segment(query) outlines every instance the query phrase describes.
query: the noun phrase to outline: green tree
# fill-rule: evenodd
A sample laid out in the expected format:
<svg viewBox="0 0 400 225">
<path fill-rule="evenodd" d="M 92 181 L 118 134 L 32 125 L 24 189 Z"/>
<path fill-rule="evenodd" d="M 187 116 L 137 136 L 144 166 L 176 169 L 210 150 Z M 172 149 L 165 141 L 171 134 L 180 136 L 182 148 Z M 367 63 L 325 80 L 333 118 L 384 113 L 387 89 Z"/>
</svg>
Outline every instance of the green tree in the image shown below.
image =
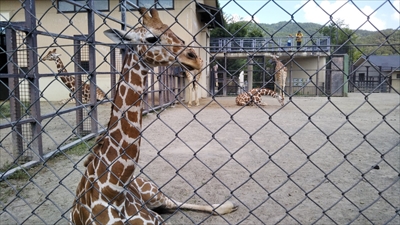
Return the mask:
<svg viewBox="0 0 400 225">
<path fill-rule="evenodd" d="M 211 31 L 210 36 L 213 37 L 224 37 L 229 38 L 236 37 L 234 38 L 249 37 L 265 37 L 266 33 L 260 26 L 254 23 L 246 21 L 243 21 L 243 18 L 239 18 L 238 21 L 233 18 L 229 15 L 224 15 L 224 22 L 225 26 L 216 28 Z M 229 69 L 228 74 L 232 76 L 238 76 L 241 71 L 245 69 L 244 66 L 248 60 L 245 59 L 227 59 L 227 64 Z M 226 63 L 222 60 L 218 61 L 223 65 Z"/>
<path fill-rule="evenodd" d="M 347 27 L 349 26 L 345 24 L 343 20 L 339 20 L 335 22 L 333 22 L 328 26 L 322 28 L 319 32 L 325 36 L 329 36 L 331 40 L 331 45 L 333 46 L 332 51 L 333 53 L 348 54 L 350 58 L 351 61 L 354 61 L 356 59 L 357 55 L 361 55 L 360 54 L 357 49 L 354 48 L 354 44 L 356 41 L 358 37 L 354 31 Z"/>
<path fill-rule="evenodd" d="M 224 15 L 224 27 L 219 27 L 214 29 L 210 32 L 211 37 L 262 37 L 266 36 L 266 32 L 262 29 L 256 24 L 251 22 L 245 21 L 244 22 L 242 18 L 239 18 L 239 21 L 235 21 L 230 15 Z"/>
</svg>

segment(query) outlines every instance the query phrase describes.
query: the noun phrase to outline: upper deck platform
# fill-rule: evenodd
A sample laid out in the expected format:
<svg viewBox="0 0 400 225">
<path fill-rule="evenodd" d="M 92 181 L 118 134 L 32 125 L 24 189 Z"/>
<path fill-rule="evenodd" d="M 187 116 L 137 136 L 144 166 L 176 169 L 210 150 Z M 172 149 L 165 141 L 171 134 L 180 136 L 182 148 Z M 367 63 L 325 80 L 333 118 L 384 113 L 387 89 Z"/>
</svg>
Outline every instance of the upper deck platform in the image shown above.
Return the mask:
<svg viewBox="0 0 400 225">
<path fill-rule="evenodd" d="M 260 38 L 243 37 L 241 38 L 210 38 L 210 52 L 215 53 L 217 57 L 221 54 L 222 55 L 228 55 L 228 57 L 242 57 L 250 55 L 270 55 L 275 54 L 290 53 L 299 52 L 303 53 L 302 55 L 314 54 L 329 55 L 331 46 L 330 45 L 330 37 L 325 36 L 316 38 L 303 37 L 302 42 L 300 49 L 297 49 L 295 38 L 291 37 Z M 291 42 L 291 46 L 288 45 L 289 38 Z"/>
</svg>

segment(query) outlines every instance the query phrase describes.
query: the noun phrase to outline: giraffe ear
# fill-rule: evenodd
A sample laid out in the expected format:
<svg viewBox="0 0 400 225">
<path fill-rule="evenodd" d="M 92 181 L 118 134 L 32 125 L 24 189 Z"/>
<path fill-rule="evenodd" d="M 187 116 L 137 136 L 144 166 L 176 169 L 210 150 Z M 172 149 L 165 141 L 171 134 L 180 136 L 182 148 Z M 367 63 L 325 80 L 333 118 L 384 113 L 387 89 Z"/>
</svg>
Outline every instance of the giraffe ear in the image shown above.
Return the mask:
<svg viewBox="0 0 400 225">
<path fill-rule="evenodd" d="M 136 33 L 115 29 L 109 29 L 105 31 L 104 30 L 104 34 L 114 42 L 117 43 L 125 43 L 127 44 L 138 43 L 138 40 L 136 35 L 134 34 Z"/>
</svg>

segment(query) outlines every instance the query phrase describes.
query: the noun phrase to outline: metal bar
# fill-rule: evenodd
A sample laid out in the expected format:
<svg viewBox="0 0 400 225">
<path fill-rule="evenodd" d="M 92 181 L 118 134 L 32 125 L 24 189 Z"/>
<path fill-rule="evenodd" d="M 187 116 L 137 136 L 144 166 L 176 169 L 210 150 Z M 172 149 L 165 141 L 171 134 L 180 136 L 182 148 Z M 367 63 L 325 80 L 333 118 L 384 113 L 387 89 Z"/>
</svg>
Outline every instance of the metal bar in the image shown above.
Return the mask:
<svg viewBox="0 0 400 225">
<path fill-rule="evenodd" d="M 19 86 L 19 77 L 8 77 L 9 87 L 10 111 L 11 112 L 10 117 L 11 121 L 18 121 L 21 117 L 20 95 Z M 15 49 L 17 49 L 16 44 L 16 34 L 15 30 L 10 29 L 6 29 L 6 52 L 8 60 L 7 66 L 9 73 L 17 73 L 18 71 L 17 64 L 18 66 L 18 58 Z M 12 139 L 14 144 L 13 147 L 13 153 L 14 157 L 21 155 L 23 151 L 23 144 L 21 133 L 22 135 L 22 125 L 17 123 L 12 125 Z"/>
<path fill-rule="evenodd" d="M 95 105 L 97 101 L 96 94 L 96 87 L 97 89 L 96 80 L 96 53 L 94 41 L 95 39 L 95 20 L 94 16 L 93 5 L 94 5 L 93 0 L 88 0 L 88 4 L 90 9 L 87 10 L 88 24 L 88 38 L 87 42 L 89 50 L 89 71 L 88 71 L 90 74 L 89 78 L 90 82 L 90 99 L 91 105 Z M 91 110 L 91 132 L 93 133 L 97 133 L 98 131 L 98 124 L 97 126 L 98 116 L 97 107 L 92 107 Z"/>
<path fill-rule="evenodd" d="M 95 138 L 98 134 L 92 134 L 94 133 L 87 135 L 86 136 L 74 141 L 56 149 L 44 155 L 43 154 L 42 160 L 44 160 L 44 161 L 61 152 L 64 152 L 83 142 L 84 141 L 88 141 L 91 139 Z M 36 161 L 31 161 L 24 164 L 18 167 L 9 170 L 3 173 L 0 173 L 0 181 L 6 180 L 8 177 L 19 171 L 23 169 L 28 169 L 33 167 L 42 163 L 42 161 L 38 161 L 34 160 Z M 102 133 L 106 131 L 107 130 L 103 129 L 99 131 Z"/>
<path fill-rule="evenodd" d="M 110 55 L 109 53 L 110 59 L 110 72 L 111 70 L 110 78 L 111 98 L 113 99 L 115 98 L 116 90 L 116 72 L 117 74 L 116 67 L 116 53 L 115 48 L 111 47 L 110 48 Z"/>
<path fill-rule="evenodd" d="M 81 50 L 82 50 L 81 46 L 81 42 L 76 39 L 74 39 L 74 54 L 75 56 L 73 57 L 74 61 L 74 70 L 77 71 L 82 71 L 81 68 Z M 75 90 L 74 97 L 76 100 L 75 104 L 77 108 L 82 102 L 82 82 L 81 75 L 75 75 Z M 83 135 L 83 129 L 84 131 L 83 124 L 83 110 L 82 108 L 78 108 L 75 113 L 77 128 L 76 127 L 77 132 L 79 135 Z"/>
<path fill-rule="evenodd" d="M 88 104 L 82 104 L 77 107 L 70 108 L 65 110 L 54 112 L 56 113 L 51 113 L 43 115 L 41 115 L 42 120 L 55 117 L 56 115 L 58 116 L 75 111 L 79 109 L 82 109 L 90 105 Z M 19 116 L 19 120 L 6 124 L 0 124 L 0 129 L 8 128 L 11 127 L 16 126 L 20 124 L 24 124 L 34 122 L 34 119 L 32 118 L 22 119 L 21 120 Z"/>
<path fill-rule="evenodd" d="M 26 0 L 25 3 L 25 12 L 26 26 L 31 28 L 30 32 L 26 34 L 27 49 L 28 59 L 28 74 L 30 82 L 29 81 L 30 103 L 30 107 L 31 117 L 34 118 L 34 122 L 30 123 L 32 132 L 32 141 L 29 145 L 33 151 L 36 151 L 41 161 L 43 154 L 43 149 L 41 131 L 41 121 L 42 121 L 40 109 L 40 98 L 39 79 L 36 75 L 38 74 L 38 61 L 37 46 L 36 19 L 35 0 Z"/>
</svg>

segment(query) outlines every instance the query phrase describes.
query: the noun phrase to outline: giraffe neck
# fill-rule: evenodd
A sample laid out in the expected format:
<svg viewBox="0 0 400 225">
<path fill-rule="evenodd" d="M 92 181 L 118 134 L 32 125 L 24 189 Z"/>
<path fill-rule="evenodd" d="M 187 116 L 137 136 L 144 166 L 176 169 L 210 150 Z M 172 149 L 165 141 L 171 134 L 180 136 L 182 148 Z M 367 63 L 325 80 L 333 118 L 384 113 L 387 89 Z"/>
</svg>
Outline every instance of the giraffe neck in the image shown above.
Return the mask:
<svg viewBox="0 0 400 225">
<path fill-rule="evenodd" d="M 96 174 L 102 177 L 98 180 L 105 185 L 113 186 L 112 190 L 123 190 L 125 184 L 129 183 L 134 172 L 136 162 L 138 161 L 140 150 L 140 136 L 142 121 L 142 102 L 141 98 L 145 85 L 145 80 L 148 70 L 146 66 L 139 62 L 136 54 L 131 52 L 126 55 L 123 66 L 122 74 L 112 106 L 110 120 L 108 126 L 108 135 L 105 135 L 99 150 L 94 150 L 97 155 L 92 166 L 97 169 Z M 114 198 L 113 194 L 117 195 L 117 192 L 110 192 L 110 198 Z M 106 165 L 100 166 L 94 164 L 102 162 Z"/>
<path fill-rule="evenodd" d="M 284 72 L 288 70 L 287 69 L 279 60 L 275 60 L 276 64 L 276 68 L 275 70 L 280 73 L 280 72 Z"/>
<path fill-rule="evenodd" d="M 62 81 L 68 88 L 73 89 L 74 89 L 74 78 L 71 76 L 60 76 L 60 77 Z M 67 73 L 67 71 L 64 66 L 63 63 L 59 57 L 57 57 L 55 62 L 57 67 L 58 73 Z"/>
</svg>

